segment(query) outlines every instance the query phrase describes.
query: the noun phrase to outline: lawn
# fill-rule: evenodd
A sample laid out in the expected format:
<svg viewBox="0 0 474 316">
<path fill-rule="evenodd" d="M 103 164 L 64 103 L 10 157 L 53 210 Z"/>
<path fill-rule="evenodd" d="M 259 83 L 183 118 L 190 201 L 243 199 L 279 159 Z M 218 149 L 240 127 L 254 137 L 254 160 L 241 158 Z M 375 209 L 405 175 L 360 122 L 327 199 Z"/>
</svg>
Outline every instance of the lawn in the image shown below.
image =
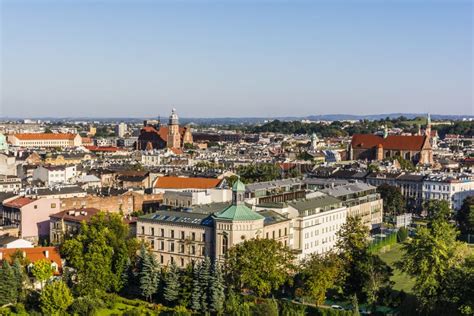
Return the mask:
<svg viewBox="0 0 474 316">
<path fill-rule="evenodd" d="M 394 264 L 397 260 L 401 259 L 402 253 L 401 244 L 398 243 L 393 245 L 385 247 L 385 248 L 378 252 L 378 254 L 383 261 L 393 268 L 393 275 L 391 279 L 394 283 L 393 289 L 401 291 L 402 290 L 407 293 L 411 293 L 414 283 L 414 279 L 410 277 L 406 274 L 400 271 L 399 269 L 395 268 Z"/>
</svg>

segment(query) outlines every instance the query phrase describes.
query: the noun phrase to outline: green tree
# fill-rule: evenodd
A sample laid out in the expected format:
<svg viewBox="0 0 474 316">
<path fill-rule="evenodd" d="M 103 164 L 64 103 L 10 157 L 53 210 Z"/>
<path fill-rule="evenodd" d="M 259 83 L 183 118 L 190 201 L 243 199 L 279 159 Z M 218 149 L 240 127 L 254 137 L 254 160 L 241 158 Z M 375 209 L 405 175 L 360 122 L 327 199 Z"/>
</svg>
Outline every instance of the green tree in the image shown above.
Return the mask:
<svg viewBox="0 0 474 316">
<path fill-rule="evenodd" d="M 218 314 L 222 314 L 224 310 L 225 292 L 225 288 L 224 279 L 220 264 L 216 261 L 215 261 L 212 268 L 211 279 L 210 292 L 210 309 L 214 312 Z"/>
<path fill-rule="evenodd" d="M 25 268 L 23 267 L 18 259 L 15 259 L 13 263 L 13 271 L 14 273 L 16 286 L 17 296 L 19 300 L 23 300 L 25 296 L 24 286 L 28 278 L 27 277 L 25 270 Z"/>
<path fill-rule="evenodd" d="M 405 213 L 405 206 L 406 202 L 399 188 L 387 184 L 383 184 L 377 187 L 377 191 L 380 195 L 383 200 L 384 212 L 389 215 L 393 216 L 398 215 Z"/>
<path fill-rule="evenodd" d="M 194 266 L 193 273 L 193 284 L 191 300 L 191 308 L 196 311 L 200 311 L 201 309 L 201 296 L 204 289 L 201 289 L 200 276 L 200 275 L 202 264 L 201 262 L 197 262 Z"/>
<path fill-rule="evenodd" d="M 31 273 L 36 280 L 36 281 L 40 282 L 41 286 L 42 289 L 43 287 L 45 282 L 50 279 L 53 275 L 53 269 L 51 266 L 51 262 L 45 259 L 42 259 L 35 262 L 31 270 Z"/>
<path fill-rule="evenodd" d="M 443 216 L 435 216 L 427 226 L 418 228 L 416 235 L 403 246 L 404 253 L 401 259 L 397 264 L 400 269 L 415 278 L 415 284 L 413 290 L 418 300 L 420 307 L 423 311 L 430 311 L 435 307 L 440 305 L 442 289 L 441 284 L 447 273 L 452 269 L 458 268 L 463 261 L 466 255 L 466 246 L 456 240 L 458 233 L 453 225 L 447 222 Z"/>
<path fill-rule="evenodd" d="M 335 286 L 336 283 L 342 272 L 342 268 L 341 261 L 335 253 L 331 252 L 326 254 L 312 254 L 306 257 L 301 264 L 300 275 L 305 296 L 310 297 L 313 299 L 314 304 L 319 305 L 323 304 L 326 298 L 326 294 L 327 290 Z"/>
<path fill-rule="evenodd" d="M 166 272 L 164 280 L 164 297 L 166 301 L 173 304 L 178 300 L 179 296 L 180 283 L 179 282 L 179 269 L 174 261 L 173 262 L 169 267 L 169 270 Z"/>
<path fill-rule="evenodd" d="M 41 292 L 40 299 L 40 307 L 43 314 L 48 315 L 63 315 L 71 304 L 73 303 L 73 297 L 70 290 L 64 282 L 60 281 L 56 281 L 46 285 Z"/>
<path fill-rule="evenodd" d="M 462 234 L 474 234 L 474 196 L 468 196 L 463 202 L 463 204 L 461 208 L 457 213 L 456 218 L 457 221 Z"/>
<path fill-rule="evenodd" d="M 86 295 L 95 290 L 110 291 L 118 292 L 123 286 L 124 279 L 123 274 L 126 269 L 129 259 L 135 257 L 138 243 L 135 238 L 131 238 L 129 234 L 128 225 L 124 223 L 120 214 L 107 214 L 102 212 L 92 218 L 88 224 L 83 223 L 79 234 L 73 238 L 66 241 L 63 245 L 61 250 L 63 255 L 71 267 L 76 268 L 78 283 L 76 289 L 81 294 Z"/>
<path fill-rule="evenodd" d="M 432 220 L 436 220 L 438 219 L 445 220 L 449 220 L 451 217 L 452 212 L 451 211 L 448 201 L 444 200 L 431 200 L 424 206 L 426 206 L 428 214 L 428 218 Z"/>
<path fill-rule="evenodd" d="M 397 235 L 397 242 L 403 242 L 407 239 L 408 235 L 408 231 L 407 228 L 403 227 L 402 227 L 398 230 Z"/>
<path fill-rule="evenodd" d="M 142 259 L 141 269 L 139 273 L 139 277 L 141 294 L 146 300 L 151 301 L 153 295 L 157 292 L 159 284 L 160 267 L 154 255 L 150 251 L 146 250 L 144 245 L 142 245 L 141 255 Z"/>
<path fill-rule="evenodd" d="M 289 275 L 293 272 L 295 267 L 293 265 L 294 256 L 289 248 L 274 240 L 266 239 L 252 239 L 240 243 L 229 249 L 225 263 L 225 269 L 229 283 L 233 285 L 235 289 L 240 290 L 244 288 L 250 289 L 257 295 L 263 297 L 268 296 L 273 290 L 277 290 L 289 279 Z"/>
<path fill-rule="evenodd" d="M 391 287 L 390 278 L 392 272 L 391 268 L 384 263 L 377 255 L 372 254 L 369 250 L 369 239 L 368 228 L 361 221 L 359 217 L 348 217 L 346 222 L 337 233 L 338 239 L 336 246 L 340 252 L 343 268 L 343 276 L 341 279 L 342 289 L 345 296 L 349 298 L 353 295 L 357 295 L 358 298 L 366 300 L 373 305 L 376 302 L 384 287 Z"/>
<path fill-rule="evenodd" d="M 14 271 L 11 266 L 7 260 L 3 260 L 2 266 L 0 270 L 0 306 L 10 303 L 15 303 L 18 297 L 17 286 L 17 281 L 15 277 Z"/>
</svg>

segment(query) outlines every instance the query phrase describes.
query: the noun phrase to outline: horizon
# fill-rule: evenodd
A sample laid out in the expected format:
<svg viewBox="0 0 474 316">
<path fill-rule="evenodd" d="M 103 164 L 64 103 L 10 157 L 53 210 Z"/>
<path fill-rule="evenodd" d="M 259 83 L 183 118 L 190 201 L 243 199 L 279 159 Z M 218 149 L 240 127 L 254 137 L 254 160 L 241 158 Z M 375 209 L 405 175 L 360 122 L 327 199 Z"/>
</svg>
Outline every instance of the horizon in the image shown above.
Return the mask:
<svg viewBox="0 0 474 316">
<path fill-rule="evenodd" d="M 63 0 L 2 0 L 1 5 L 1 62 L 2 72 L 0 117 L 146 117 L 167 116 L 171 107 L 177 107 L 181 117 L 205 118 L 248 117 L 301 117 L 343 113 L 347 115 L 371 115 L 394 112 L 443 113 L 461 115 L 473 115 L 472 1 L 441 2 L 435 1 L 420 2 L 324 1 L 257 1 L 253 2 L 225 1 L 200 2 L 146 1 L 90 1 L 78 2 Z"/>
</svg>

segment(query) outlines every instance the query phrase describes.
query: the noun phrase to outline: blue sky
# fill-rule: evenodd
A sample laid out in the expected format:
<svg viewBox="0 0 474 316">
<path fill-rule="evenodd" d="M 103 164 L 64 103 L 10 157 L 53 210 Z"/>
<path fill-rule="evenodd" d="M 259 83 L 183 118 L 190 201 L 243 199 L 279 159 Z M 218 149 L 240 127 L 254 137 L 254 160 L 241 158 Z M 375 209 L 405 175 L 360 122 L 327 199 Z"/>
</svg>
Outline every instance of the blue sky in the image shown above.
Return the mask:
<svg viewBox="0 0 474 316">
<path fill-rule="evenodd" d="M 169 114 L 171 107 L 176 107 L 181 116 L 192 117 L 253 116 L 282 116 L 338 113 L 363 114 L 402 112 L 453 114 L 473 114 L 473 5 L 471 1 L 381 1 L 173 1 L 1 0 L 1 116 L 96 116 L 146 117 Z"/>
</svg>

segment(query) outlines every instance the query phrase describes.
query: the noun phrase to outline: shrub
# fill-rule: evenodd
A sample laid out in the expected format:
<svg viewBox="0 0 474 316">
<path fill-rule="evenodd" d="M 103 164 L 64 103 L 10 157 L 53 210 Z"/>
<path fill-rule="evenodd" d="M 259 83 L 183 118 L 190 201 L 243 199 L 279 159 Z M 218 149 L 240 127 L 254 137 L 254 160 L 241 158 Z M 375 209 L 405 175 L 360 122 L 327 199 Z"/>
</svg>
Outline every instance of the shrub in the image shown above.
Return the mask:
<svg viewBox="0 0 474 316">
<path fill-rule="evenodd" d="M 280 301 L 280 315 L 283 316 L 305 316 L 306 314 L 306 307 L 305 305 L 297 304 L 287 301 Z"/>
<path fill-rule="evenodd" d="M 266 299 L 268 300 L 264 300 L 260 303 L 254 305 L 251 310 L 253 315 L 272 316 L 278 316 L 278 306 L 276 301 L 271 299 Z"/>
<path fill-rule="evenodd" d="M 69 309 L 72 314 L 76 314 L 80 315 L 89 316 L 94 315 L 97 310 L 104 307 L 104 305 L 105 305 L 103 301 L 99 299 L 90 297 L 88 296 L 84 296 L 86 297 L 80 297 L 76 299 L 70 307 Z M 106 307 L 110 308 L 109 306 Z"/>
<path fill-rule="evenodd" d="M 402 243 L 400 242 L 404 242 L 407 238 L 408 236 L 408 232 L 407 228 L 403 227 L 399 229 L 397 233 L 397 242 Z"/>
</svg>

